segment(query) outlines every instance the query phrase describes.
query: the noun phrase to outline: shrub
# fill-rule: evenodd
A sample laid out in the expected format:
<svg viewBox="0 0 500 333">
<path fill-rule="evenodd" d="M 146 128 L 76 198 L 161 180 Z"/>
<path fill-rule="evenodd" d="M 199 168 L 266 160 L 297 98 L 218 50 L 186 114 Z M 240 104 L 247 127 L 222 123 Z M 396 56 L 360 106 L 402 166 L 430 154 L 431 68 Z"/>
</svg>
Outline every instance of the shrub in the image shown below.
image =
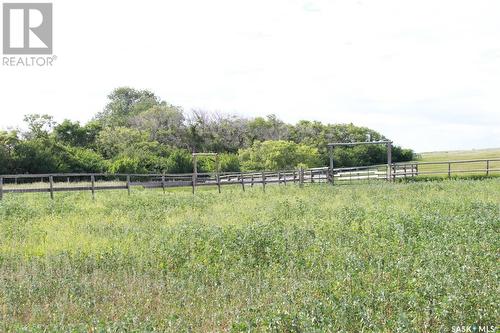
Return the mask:
<svg viewBox="0 0 500 333">
<path fill-rule="evenodd" d="M 224 154 L 219 154 L 220 172 L 236 172 L 240 171 L 240 164 L 238 156 L 239 155 L 227 153 L 222 153 Z M 198 157 L 198 172 L 216 172 L 216 162 L 214 157 Z"/>
<path fill-rule="evenodd" d="M 68 152 L 70 153 L 70 157 L 67 162 L 69 169 L 73 172 L 87 172 L 98 173 L 106 171 L 109 167 L 109 162 L 104 159 L 101 155 L 92 150 L 83 148 L 68 148 Z"/>
<path fill-rule="evenodd" d="M 192 156 L 187 150 L 177 149 L 172 152 L 167 159 L 166 164 L 166 172 L 171 173 L 191 173 L 193 168 L 192 163 Z"/>
<path fill-rule="evenodd" d="M 262 142 L 256 141 L 251 148 L 245 149 L 241 149 L 239 152 L 240 163 L 242 170 L 276 170 L 296 168 L 299 163 L 308 167 L 315 167 L 321 165 L 319 154 L 317 149 L 306 145 L 296 143 L 289 141 L 278 140 L 276 141 L 266 141 Z"/>
<path fill-rule="evenodd" d="M 146 173 L 147 170 L 142 166 L 139 159 L 126 156 L 124 156 L 111 163 L 109 170 L 110 173 Z"/>
</svg>

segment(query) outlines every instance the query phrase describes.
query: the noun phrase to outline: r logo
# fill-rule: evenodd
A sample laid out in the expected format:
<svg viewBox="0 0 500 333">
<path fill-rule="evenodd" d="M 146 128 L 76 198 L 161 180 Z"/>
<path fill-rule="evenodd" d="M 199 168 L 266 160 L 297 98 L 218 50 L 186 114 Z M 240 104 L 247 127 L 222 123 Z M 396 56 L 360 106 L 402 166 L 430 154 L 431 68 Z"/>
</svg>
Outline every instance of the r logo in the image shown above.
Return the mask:
<svg viewBox="0 0 500 333">
<path fill-rule="evenodd" d="M 52 3 L 3 3 L 3 54 L 52 54 Z"/>
</svg>

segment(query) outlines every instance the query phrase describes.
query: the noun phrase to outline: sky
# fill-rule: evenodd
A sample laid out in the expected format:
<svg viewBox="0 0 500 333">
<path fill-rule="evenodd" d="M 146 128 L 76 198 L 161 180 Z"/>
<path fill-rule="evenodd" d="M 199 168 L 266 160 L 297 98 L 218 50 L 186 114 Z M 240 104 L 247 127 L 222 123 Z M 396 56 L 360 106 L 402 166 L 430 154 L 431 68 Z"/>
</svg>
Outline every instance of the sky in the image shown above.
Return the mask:
<svg viewBox="0 0 500 333">
<path fill-rule="evenodd" d="M 52 67 L 0 67 L 0 129 L 21 126 L 24 113 L 50 113 L 58 122 L 66 118 L 86 122 L 105 107 L 107 95 L 116 87 L 123 86 L 152 90 L 163 99 L 186 110 L 202 109 L 251 117 L 275 114 L 288 123 L 304 119 L 333 123 L 351 123 L 376 129 L 399 145 L 419 152 L 500 147 L 500 1 L 496 0 L 252 0 L 166 0 L 160 1 L 88 0 L 84 1 L 54 0 L 54 54 L 58 57 Z"/>
</svg>

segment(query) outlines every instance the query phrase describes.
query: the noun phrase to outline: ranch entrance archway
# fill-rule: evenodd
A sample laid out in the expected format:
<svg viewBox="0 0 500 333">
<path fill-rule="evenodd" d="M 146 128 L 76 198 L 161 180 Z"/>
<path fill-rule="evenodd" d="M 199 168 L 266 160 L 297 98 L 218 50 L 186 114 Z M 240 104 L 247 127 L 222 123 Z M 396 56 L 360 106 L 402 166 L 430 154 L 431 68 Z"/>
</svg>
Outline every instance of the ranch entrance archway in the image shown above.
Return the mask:
<svg viewBox="0 0 500 333">
<path fill-rule="evenodd" d="M 341 143 L 339 142 L 335 143 L 331 143 L 327 144 L 329 153 L 330 165 L 329 167 L 331 176 L 331 181 L 333 184 L 334 176 L 334 158 L 333 154 L 335 147 L 349 146 L 366 145 L 370 145 L 379 144 L 386 145 L 387 149 L 387 180 L 391 181 L 392 171 L 391 167 L 392 163 L 392 141 L 369 141 L 367 142 L 363 142 Z"/>
<path fill-rule="evenodd" d="M 219 157 L 218 153 L 199 153 L 193 152 L 192 155 L 193 166 L 192 183 L 192 191 L 194 195 L 194 193 L 197 181 L 198 176 L 197 167 L 197 157 L 214 157 L 216 166 L 215 167 L 215 168 L 219 194 L 220 192 L 219 176 L 220 168 L 220 164 Z"/>
</svg>

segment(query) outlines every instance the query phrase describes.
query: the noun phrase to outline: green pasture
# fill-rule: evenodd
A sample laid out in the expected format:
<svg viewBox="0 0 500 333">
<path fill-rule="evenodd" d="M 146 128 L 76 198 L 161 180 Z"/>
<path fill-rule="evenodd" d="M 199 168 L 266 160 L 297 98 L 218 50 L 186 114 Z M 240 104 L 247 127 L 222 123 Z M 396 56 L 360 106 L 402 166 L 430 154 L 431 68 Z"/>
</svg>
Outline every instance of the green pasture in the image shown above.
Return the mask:
<svg viewBox="0 0 500 333">
<path fill-rule="evenodd" d="M 459 161 L 481 160 L 492 159 L 497 159 L 497 161 L 491 161 L 488 163 L 490 171 L 488 175 L 500 176 L 500 148 L 496 149 L 473 150 L 455 151 L 431 152 L 417 154 L 418 159 L 414 162 L 436 162 Z M 459 176 L 472 175 L 486 175 L 487 163 L 486 161 L 479 161 L 481 162 L 451 163 L 451 174 Z M 441 173 L 437 176 L 447 176 L 449 167 L 447 163 L 442 164 L 425 164 L 419 165 L 419 172 L 424 173 Z M 436 176 L 435 174 L 428 174 L 427 176 L 432 177 Z"/>
<path fill-rule="evenodd" d="M 0 331 L 53 332 L 73 331 L 106 332 L 143 331 L 174 332 L 340 332 L 449 332 L 453 326 L 477 323 L 498 323 L 499 271 L 500 182 L 495 178 L 481 181 L 450 181 L 401 184 L 378 183 L 334 187 L 324 184 L 307 185 L 302 189 L 296 186 L 269 186 L 264 194 L 259 186 L 242 191 L 239 187 L 224 187 L 221 194 L 208 188 L 191 195 L 189 189 L 170 191 L 133 189 L 131 197 L 124 191 L 98 192 L 93 202 L 89 193 L 56 193 L 55 200 L 50 200 L 48 194 L 7 194 L 0 204 Z"/>
</svg>

